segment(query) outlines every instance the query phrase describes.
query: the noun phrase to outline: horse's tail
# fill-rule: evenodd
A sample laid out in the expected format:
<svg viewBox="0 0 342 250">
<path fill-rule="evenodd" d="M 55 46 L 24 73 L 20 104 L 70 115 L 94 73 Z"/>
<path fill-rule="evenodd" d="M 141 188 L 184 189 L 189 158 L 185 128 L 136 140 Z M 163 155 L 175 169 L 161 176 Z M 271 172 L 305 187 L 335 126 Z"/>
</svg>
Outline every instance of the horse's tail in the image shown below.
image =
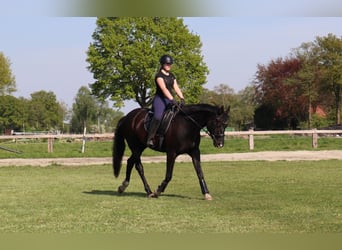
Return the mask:
<svg viewBox="0 0 342 250">
<path fill-rule="evenodd" d="M 117 127 L 114 134 L 113 151 L 113 166 L 114 176 L 117 177 L 119 176 L 120 171 L 122 163 L 123 156 L 125 149 L 125 144 L 124 137 L 122 133 L 122 129 L 123 127 L 122 125 L 124 118 L 121 118 L 118 123 Z"/>
</svg>

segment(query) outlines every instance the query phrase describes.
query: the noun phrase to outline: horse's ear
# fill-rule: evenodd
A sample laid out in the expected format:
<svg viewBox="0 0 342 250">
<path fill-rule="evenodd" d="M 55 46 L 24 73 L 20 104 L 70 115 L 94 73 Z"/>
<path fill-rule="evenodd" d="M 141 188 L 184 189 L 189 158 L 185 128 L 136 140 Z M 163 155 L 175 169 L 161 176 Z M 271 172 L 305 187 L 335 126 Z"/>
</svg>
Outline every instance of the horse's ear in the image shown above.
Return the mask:
<svg viewBox="0 0 342 250">
<path fill-rule="evenodd" d="M 229 105 L 226 110 L 227 115 L 230 111 L 230 105 Z"/>
<path fill-rule="evenodd" d="M 219 114 L 225 113 L 224 112 L 224 106 L 222 105 L 219 109 Z"/>
</svg>

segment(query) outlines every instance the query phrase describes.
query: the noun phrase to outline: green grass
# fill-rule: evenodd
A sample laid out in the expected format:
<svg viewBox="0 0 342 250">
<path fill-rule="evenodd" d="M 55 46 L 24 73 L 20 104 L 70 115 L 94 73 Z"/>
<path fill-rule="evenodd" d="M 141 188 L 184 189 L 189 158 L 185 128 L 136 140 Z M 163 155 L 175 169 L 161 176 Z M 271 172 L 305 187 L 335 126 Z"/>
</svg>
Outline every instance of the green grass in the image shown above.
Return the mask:
<svg viewBox="0 0 342 250">
<path fill-rule="evenodd" d="M 6 141 L 0 142 L 0 146 L 1 146 L 23 152 L 22 154 L 18 154 L 0 150 L 0 158 L 38 158 L 61 157 L 111 157 L 112 151 L 112 141 L 87 141 L 85 148 L 85 153 L 81 153 L 82 144 L 80 141 L 70 143 L 63 141 L 56 140 L 54 144 L 54 149 L 53 153 L 47 153 L 47 142 L 37 141 L 17 142 L 12 142 Z M 318 149 L 313 149 L 311 145 L 311 137 L 307 136 L 298 136 L 274 135 L 272 136 L 255 136 L 255 146 L 254 151 L 285 150 L 331 150 L 342 149 L 342 138 L 330 137 L 323 137 L 318 139 Z M 246 138 L 232 137 L 227 137 L 224 148 L 220 149 L 215 148 L 212 143 L 212 140 L 208 138 L 202 138 L 200 146 L 201 152 L 203 154 L 223 153 L 244 152 L 249 152 L 248 140 Z M 146 149 L 143 154 L 145 156 L 161 155 L 162 153 Z M 126 155 L 129 153 L 127 146 Z"/>
<path fill-rule="evenodd" d="M 120 179 L 113 179 L 111 165 L 79 167 L 50 166 L 45 168 L 22 166 L 24 167 L 0 167 L 0 233 L 25 233 L 29 232 L 40 233 L 109 233 L 130 232 L 141 233 L 152 232 L 175 233 L 227 233 L 256 232 L 279 233 L 342 233 L 342 190 L 341 161 L 329 160 L 330 161 L 281 162 L 238 162 L 202 163 L 207 183 L 213 197 L 214 201 L 204 201 L 200 189 L 193 167 L 190 163 L 177 163 L 174 172 L 174 176 L 164 194 L 159 199 L 150 199 L 146 198 L 141 181 L 136 172 L 133 172 L 131 183 L 125 193 L 120 195 L 115 191 L 125 177 L 121 174 Z M 152 188 L 156 188 L 164 176 L 165 164 L 145 164 L 145 173 Z"/>
</svg>

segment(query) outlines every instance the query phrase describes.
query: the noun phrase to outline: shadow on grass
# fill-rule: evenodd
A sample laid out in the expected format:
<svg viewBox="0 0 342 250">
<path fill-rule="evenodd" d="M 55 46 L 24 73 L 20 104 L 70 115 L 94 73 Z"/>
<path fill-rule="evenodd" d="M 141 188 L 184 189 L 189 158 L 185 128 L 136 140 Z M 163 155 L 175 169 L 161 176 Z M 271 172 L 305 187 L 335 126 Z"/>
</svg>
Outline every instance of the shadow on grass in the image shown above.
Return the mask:
<svg viewBox="0 0 342 250">
<path fill-rule="evenodd" d="M 112 196 L 116 196 L 121 197 L 119 196 L 126 197 L 140 197 L 147 198 L 147 197 L 146 193 L 142 192 L 130 192 L 118 193 L 117 191 L 109 190 L 94 190 L 90 191 L 86 191 L 82 192 L 85 194 L 94 195 L 103 195 Z M 174 194 L 162 194 L 161 196 L 174 198 L 191 199 L 193 198 L 186 196 Z"/>
</svg>

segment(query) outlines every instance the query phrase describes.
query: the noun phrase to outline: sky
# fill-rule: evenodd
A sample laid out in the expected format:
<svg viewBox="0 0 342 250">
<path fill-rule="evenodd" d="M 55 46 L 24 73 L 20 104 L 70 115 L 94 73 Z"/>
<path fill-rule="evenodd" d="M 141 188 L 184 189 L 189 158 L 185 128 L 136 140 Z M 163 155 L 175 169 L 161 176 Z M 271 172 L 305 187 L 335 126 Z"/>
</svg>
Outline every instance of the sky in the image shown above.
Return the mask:
<svg viewBox="0 0 342 250">
<path fill-rule="evenodd" d="M 210 71 L 205 88 L 211 89 L 221 84 L 225 84 L 237 91 L 241 90 L 251 83 L 256 72 L 258 64 L 267 64 L 270 60 L 288 56 L 293 48 L 298 48 L 303 42 L 313 42 L 317 36 L 325 36 L 330 32 L 342 38 L 342 17 L 298 17 L 265 15 L 261 13 L 261 15 L 234 15 L 223 17 L 190 17 L 184 18 L 184 23 L 192 33 L 199 35 L 202 43 L 202 55 Z M 31 93 L 42 90 L 55 92 L 58 101 L 64 102 L 70 109 L 79 88 L 94 82 L 92 75 L 87 69 L 86 54 L 89 45 L 92 41 L 92 34 L 96 27 L 96 17 L 58 17 L 38 15 L 24 15 L 19 13 L 15 15 L 0 16 L 0 50 L 10 60 L 12 72 L 16 79 L 17 91 L 14 95 L 29 98 Z M 138 106 L 135 102 L 129 101 L 121 111 L 125 113 Z"/>
</svg>

